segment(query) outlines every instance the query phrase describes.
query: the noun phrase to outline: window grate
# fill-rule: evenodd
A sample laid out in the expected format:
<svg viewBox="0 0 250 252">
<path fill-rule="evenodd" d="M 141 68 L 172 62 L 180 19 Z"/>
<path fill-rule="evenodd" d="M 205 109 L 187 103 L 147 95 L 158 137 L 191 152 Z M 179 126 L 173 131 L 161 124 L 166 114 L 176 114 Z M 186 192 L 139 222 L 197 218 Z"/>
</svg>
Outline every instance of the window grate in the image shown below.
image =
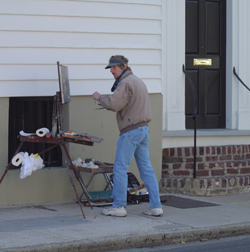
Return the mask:
<svg viewBox="0 0 250 252">
<path fill-rule="evenodd" d="M 9 163 L 20 143 L 19 139 L 17 137 L 21 130 L 28 133 L 33 133 L 40 128 L 45 127 L 51 130 L 52 123 L 53 101 L 53 97 L 9 97 L 9 134 L 8 138 L 9 140 L 8 155 Z M 45 167 L 58 166 L 62 166 L 62 156 L 61 152 L 60 147 L 58 147 L 41 155 L 44 160 Z M 29 153 L 29 154 L 33 153 L 34 154 L 40 152 L 45 148 L 47 148 L 52 145 L 45 144 L 29 143 L 24 143 L 21 151 L 25 151 Z"/>
</svg>

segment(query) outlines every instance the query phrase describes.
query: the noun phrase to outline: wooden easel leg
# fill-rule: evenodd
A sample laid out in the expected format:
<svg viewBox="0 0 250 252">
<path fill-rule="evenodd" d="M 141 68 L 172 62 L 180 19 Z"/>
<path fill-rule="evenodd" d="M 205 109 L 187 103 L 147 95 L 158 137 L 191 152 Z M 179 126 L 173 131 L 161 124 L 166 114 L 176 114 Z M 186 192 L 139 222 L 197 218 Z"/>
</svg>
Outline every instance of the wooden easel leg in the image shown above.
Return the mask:
<svg viewBox="0 0 250 252">
<path fill-rule="evenodd" d="M 79 205 L 84 219 L 86 218 L 82 208 L 81 202 L 76 190 L 76 188 L 73 181 L 72 177 L 70 173 L 69 168 L 67 168 L 69 177 L 70 179 L 71 185 L 72 185 L 77 198 L 78 202 Z"/>
<path fill-rule="evenodd" d="M 1 178 L 0 183 L 1 184 L 6 174 L 9 169 L 10 168 L 6 168 L 4 173 L 3 174 Z"/>
<path fill-rule="evenodd" d="M 71 175 L 70 172 L 70 167 L 73 167 L 75 166 L 73 164 L 69 155 L 66 147 L 65 144 L 61 143 L 60 146 L 61 150 L 67 164 L 67 168 L 68 174 L 70 181 L 71 184 L 73 188 L 78 201 L 78 203 L 80 207 L 83 217 L 84 219 L 85 217 L 85 215 L 83 211 L 80 199 L 77 193 L 76 188 Z M 74 168 L 73 169 L 73 170 L 76 176 L 76 173 L 74 169 Z M 76 178 L 78 179 L 77 176 Z"/>
</svg>

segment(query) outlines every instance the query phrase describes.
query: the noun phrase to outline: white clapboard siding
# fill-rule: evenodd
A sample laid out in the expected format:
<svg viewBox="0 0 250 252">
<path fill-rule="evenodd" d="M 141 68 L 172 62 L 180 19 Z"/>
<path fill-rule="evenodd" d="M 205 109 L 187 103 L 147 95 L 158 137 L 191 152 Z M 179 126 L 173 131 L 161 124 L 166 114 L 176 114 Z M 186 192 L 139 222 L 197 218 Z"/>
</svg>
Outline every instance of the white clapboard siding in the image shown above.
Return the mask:
<svg viewBox="0 0 250 252">
<path fill-rule="evenodd" d="M 53 95 L 58 88 L 58 80 L 56 64 L 57 61 L 69 67 L 69 76 L 71 88 L 71 95 L 89 95 L 99 88 L 105 93 L 109 93 L 113 80 L 109 70 L 104 70 L 111 55 L 122 54 L 129 58 L 129 64 L 135 73 L 145 81 L 151 93 L 159 93 L 162 89 L 161 81 L 162 41 L 162 4 L 161 0 L 113 0 L 65 1 L 51 0 L 15 1 L 11 0 L 7 1 L 0 0 L 0 88 L 0 97 L 23 96 L 36 96 Z M 92 86 L 86 85 L 91 82 Z"/>
<path fill-rule="evenodd" d="M 151 19 L 159 19 L 161 15 L 161 4 L 162 0 L 130 0 L 132 1 L 124 0 L 108 0 L 100 1 L 96 0 L 92 1 L 87 1 L 85 0 L 81 1 L 65 0 L 67 1 L 49 0 L 29 0 L 31 1 L 23 0 L 0 0 L 1 6 L 1 14 L 10 14 L 14 13 L 17 15 L 54 16 L 75 17 L 92 17 L 123 18 Z"/>
<path fill-rule="evenodd" d="M 24 97 L 29 96 L 46 96 L 50 95 L 47 90 L 50 90 L 54 95 L 59 89 L 59 85 L 58 80 L 38 80 L 22 81 L 10 81 L 6 82 L 8 89 L 2 89 L 1 92 L 2 96 L 5 97 L 11 92 L 13 97 L 22 96 Z M 114 80 L 112 78 L 108 80 L 70 80 L 70 92 L 72 96 L 77 96 L 86 93 L 86 89 L 91 94 L 97 90 L 103 94 L 111 94 L 111 88 L 113 84 Z M 143 79 L 147 86 L 150 93 L 154 93 L 156 89 L 161 89 L 161 79 Z M 29 90 L 29 92 L 26 91 Z"/>
<path fill-rule="evenodd" d="M 27 65 L 36 64 L 40 65 L 49 64 L 56 64 L 56 61 L 61 61 L 61 63 L 68 65 L 79 64 L 84 65 L 88 65 L 101 64 L 105 67 L 110 56 L 114 54 L 119 54 L 124 53 L 129 59 L 129 63 L 137 64 L 154 65 L 161 64 L 161 55 L 160 50 L 146 49 L 106 49 L 81 49 L 77 48 L 73 50 L 69 48 L 41 48 L 38 50 L 35 48 L 0 48 L 0 65 Z M 1 76 L 0 75 L 0 80 L 3 80 Z"/>
<path fill-rule="evenodd" d="M 54 95 L 58 90 L 59 92 L 59 85 L 58 81 L 55 80 L 51 81 L 40 80 L 26 81 L 22 81 L 18 80 L 20 81 L 5 81 L 6 87 L 0 90 L 1 94 L 2 97 L 6 97 L 10 96 L 9 94 L 11 93 L 11 96 L 15 97 L 38 96 L 50 96 Z M 0 86 L 2 86 L 1 82 L 0 81 Z"/>
<path fill-rule="evenodd" d="M 89 33 L 96 33 L 101 32 L 101 33 L 142 34 L 160 34 L 161 30 L 161 23 L 159 20 L 131 19 L 120 18 L 115 20 L 111 18 L 95 18 L 73 17 L 30 16 L 14 16 L 15 21 L 13 22 L 13 15 L 0 15 L 0 30 L 15 31 L 26 31 L 53 32 L 57 32 L 80 33 L 84 32 Z"/>
<path fill-rule="evenodd" d="M 128 34 L 110 33 L 107 37 L 107 33 L 99 33 L 98 36 L 94 33 L 90 33 L 56 32 L 20 32 L 0 31 L 0 48 L 8 45 L 8 48 L 61 48 L 65 49 L 69 48 L 73 49 L 96 48 L 113 48 L 118 45 L 122 48 L 143 49 L 160 49 L 161 41 L 161 34 L 129 34 L 129 40 L 128 38 Z"/>
<path fill-rule="evenodd" d="M 26 65 L 12 65 L 10 68 L 9 65 L 2 65 L 0 71 L 0 75 L 3 79 L 8 80 L 8 78 L 12 80 L 53 80 L 57 78 L 57 71 L 55 71 L 55 66 L 51 65 L 29 65 L 29 71 L 26 71 Z M 93 76 L 95 76 L 95 73 L 100 72 L 100 74 L 94 79 L 107 79 L 108 76 L 113 76 L 109 72 L 109 70 L 104 70 L 104 67 L 101 65 L 86 65 L 84 66 L 74 65 L 69 67 L 70 75 L 70 79 L 81 79 L 79 80 L 88 79 L 93 79 Z M 136 71 L 141 78 L 157 78 L 162 74 L 159 70 L 158 66 L 152 66 L 142 65 L 144 66 L 136 65 Z M 17 76 L 14 74 L 18 72 L 20 74 Z M 133 65 L 132 66 L 133 69 Z"/>
</svg>

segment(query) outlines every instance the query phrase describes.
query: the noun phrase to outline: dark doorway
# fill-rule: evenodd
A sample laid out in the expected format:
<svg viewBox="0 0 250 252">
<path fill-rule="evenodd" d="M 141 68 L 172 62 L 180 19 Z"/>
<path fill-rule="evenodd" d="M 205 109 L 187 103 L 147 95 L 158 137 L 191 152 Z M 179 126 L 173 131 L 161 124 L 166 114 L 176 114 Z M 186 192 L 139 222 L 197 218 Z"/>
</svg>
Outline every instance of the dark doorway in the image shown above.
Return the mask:
<svg viewBox="0 0 250 252">
<path fill-rule="evenodd" d="M 192 81 L 197 91 L 198 99 L 198 110 L 197 127 L 198 129 L 221 128 L 225 128 L 225 64 L 226 60 L 225 56 L 226 52 L 226 0 L 186 0 L 186 60 L 185 64 L 186 70 Z M 194 104 L 193 93 L 186 79 L 185 94 L 185 103 L 186 125 L 186 129 L 192 129 L 194 126 L 192 115 Z"/>
</svg>

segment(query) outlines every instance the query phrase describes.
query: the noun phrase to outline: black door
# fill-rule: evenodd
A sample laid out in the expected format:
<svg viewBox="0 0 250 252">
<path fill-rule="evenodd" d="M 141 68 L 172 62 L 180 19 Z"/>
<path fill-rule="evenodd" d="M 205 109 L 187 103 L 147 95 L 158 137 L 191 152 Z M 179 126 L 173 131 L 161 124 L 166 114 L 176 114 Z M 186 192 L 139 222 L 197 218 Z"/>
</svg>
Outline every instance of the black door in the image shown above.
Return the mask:
<svg viewBox="0 0 250 252">
<path fill-rule="evenodd" d="M 198 99 L 198 109 L 197 128 L 201 129 L 218 128 L 225 128 L 225 63 L 226 41 L 226 0 L 186 0 L 186 61 L 185 65 L 187 72 L 196 88 Z M 186 128 L 190 129 L 194 127 L 193 116 L 193 112 L 194 102 L 192 90 L 186 79 L 185 95 Z"/>
</svg>

